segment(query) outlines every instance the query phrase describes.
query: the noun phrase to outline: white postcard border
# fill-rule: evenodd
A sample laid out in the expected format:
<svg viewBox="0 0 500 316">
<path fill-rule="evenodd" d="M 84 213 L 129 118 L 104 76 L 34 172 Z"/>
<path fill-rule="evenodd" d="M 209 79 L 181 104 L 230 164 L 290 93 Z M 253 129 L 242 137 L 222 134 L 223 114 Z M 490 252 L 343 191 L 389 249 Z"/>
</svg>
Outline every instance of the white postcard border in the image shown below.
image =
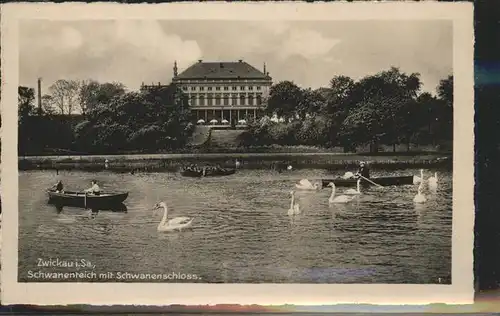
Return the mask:
<svg viewBox="0 0 500 316">
<path fill-rule="evenodd" d="M 2 240 L 2 304 L 66 305 L 71 304 L 116 305 L 153 305 L 248 304 L 271 305 L 285 304 L 306 305 L 370 303 L 391 305 L 441 303 L 468 304 L 473 302 L 473 278 L 474 174 L 473 43 L 473 8 L 471 3 L 398 2 L 364 3 L 291 3 L 178 3 L 149 5 L 145 4 L 65 3 L 61 4 L 39 3 L 11 3 L 2 5 L 1 35 L 2 51 L 2 100 L 1 104 L 3 133 L 2 138 L 2 180 L 1 184 L 3 211 Z M 222 284 L 78 283 L 17 283 L 18 217 L 18 172 L 17 141 L 17 93 L 19 64 L 18 51 L 18 21 L 22 19 L 84 20 L 89 19 L 173 19 L 252 20 L 362 20 L 370 19 L 397 20 L 430 20 L 441 19 L 454 21 L 453 61 L 454 77 L 454 137 L 452 285 L 395 285 L 375 284 L 371 285 L 331 284 Z"/>
</svg>

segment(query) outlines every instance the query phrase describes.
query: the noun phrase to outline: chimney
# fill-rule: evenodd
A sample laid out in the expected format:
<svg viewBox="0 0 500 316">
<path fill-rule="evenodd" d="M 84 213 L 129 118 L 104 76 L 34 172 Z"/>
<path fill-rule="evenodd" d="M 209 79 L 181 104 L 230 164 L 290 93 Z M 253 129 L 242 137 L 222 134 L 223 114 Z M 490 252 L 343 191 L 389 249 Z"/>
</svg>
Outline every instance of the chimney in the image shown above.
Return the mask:
<svg viewBox="0 0 500 316">
<path fill-rule="evenodd" d="M 176 61 L 174 61 L 174 65 L 173 72 L 175 78 L 178 74 L 178 70 Z"/>
<path fill-rule="evenodd" d="M 241 59 L 239 59 L 240 64 L 243 60 Z"/>
<path fill-rule="evenodd" d="M 198 62 L 201 63 L 202 61 L 202 59 L 199 59 Z"/>
<path fill-rule="evenodd" d="M 266 74 L 266 65 L 264 61 L 263 73 Z"/>
<path fill-rule="evenodd" d="M 224 65 L 221 61 L 220 66 L 220 68 L 224 68 Z"/>
<path fill-rule="evenodd" d="M 37 94 L 38 98 L 38 108 L 39 116 L 42 112 L 42 100 L 41 95 L 42 97 L 41 88 L 41 78 L 38 78 L 37 85 L 38 90 Z"/>
</svg>

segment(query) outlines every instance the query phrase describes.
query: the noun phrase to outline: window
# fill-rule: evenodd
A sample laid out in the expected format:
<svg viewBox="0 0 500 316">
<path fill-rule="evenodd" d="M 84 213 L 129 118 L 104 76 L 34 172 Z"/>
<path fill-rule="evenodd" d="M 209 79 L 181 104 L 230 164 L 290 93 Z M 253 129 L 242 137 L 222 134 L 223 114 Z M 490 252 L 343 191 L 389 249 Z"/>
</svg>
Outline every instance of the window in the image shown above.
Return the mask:
<svg viewBox="0 0 500 316">
<path fill-rule="evenodd" d="M 241 90 L 245 90 L 245 86 L 241 86 L 240 88 Z"/>
<path fill-rule="evenodd" d="M 204 91 L 204 87 L 200 87 L 200 91 Z"/>
<path fill-rule="evenodd" d="M 221 99 L 220 101 L 220 96 L 216 96 L 215 99 L 215 103 L 217 106 L 220 105 L 221 101 L 220 103 Z"/>
<path fill-rule="evenodd" d="M 261 90 L 261 86 L 257 86 L 256 88 L 257 90 Z"/>
<path fill-rule="evenodd" d="M 187 87 L 185 86 L 183 86 L 182 89 L 183 91 L 187 91 Z"/>
<path fill-rule="evenodd" d="M 228 91 L 229 89 L 229 87 L 225 86 L 224 89 L 224 91 Z"/>
<path fill-rule="evenodd" d="M 229 96 L 228 95 L 224 95 L 224 102 L 223 102 L 225 106 L 229 105 Z"/>
<path fill-rule="evenodd" d="M 202 95 L 200 95 L 199 98 L 199 104 L 200 106 L 204 106 L 205 104 L 205 97 Z"/>
<path fill-rule="evenodd" d="M 246 105 L 245 99 L 245 95 L 240 95 L 240 105 Z"/>
<path fill-rule="evenodd" d="M 249 86 L 249 88 L 248 86 L 249 90 L 253 90 L 253 86 Z"/>
<path fill-rule="evenodd" d="M 208 87 L 207 89 L 208 91 L 212 91 L 212 87 Z"/>
<path fill-rule="evenodd" d="M 236 91 L 237 89 L 236 85 L 235 87 L 234 85 L 232 88 L 233 91 Z"/>
<path fill-rule="evenodd" d="M 192 86 L 191 89 L 191 91 L 195 91 L 196 89 L 196 87 Z"/>
<path fill-rule="evenodd" d="M 212 106 L 213 105 L 213 101 L 212 96 L 208 96 L 207 98 L 207 102 L 208 106 Z"/>
<path fill-rule="evenodd" d="M 216 87 L 216 91 L 220 91 L 220 87 Z"/>
<path fill-rule="evenodd" d="M 249 95 L 248 98 L 248 105 L 253 106 L 254 104 L 254 99 L 253 95 Z"/>
<path fill-rule="evenodd" d="M 256 102 L 257 100 L 257 104 L 258 106 L 262 105 L 262 97 L 261 95 L 257 95 Z"/>
<path fill-rule="evenodd" d="M 232 105 L 237 105 L 237 95 L 233 95 L 232 98 Z"/>
<path fill-rule="evenodd" d="M 191 95 L 191 104 L 190 102 L 191 106 L 196 106 L 196 97 L 195 95 Z"/>
</svg>

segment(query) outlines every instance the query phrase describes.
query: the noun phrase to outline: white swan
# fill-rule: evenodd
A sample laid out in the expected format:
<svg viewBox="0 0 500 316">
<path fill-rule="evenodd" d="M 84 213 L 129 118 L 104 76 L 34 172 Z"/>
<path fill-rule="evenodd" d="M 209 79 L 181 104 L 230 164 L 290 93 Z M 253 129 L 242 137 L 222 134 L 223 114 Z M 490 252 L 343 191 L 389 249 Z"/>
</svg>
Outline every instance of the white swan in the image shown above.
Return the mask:
<svg viewBox="0 0 500 316">
<path fill-rule="evenodd" d="M 418 188 L 418 192 L 415 196 L 413 201 L 416 203 L 425 203 L 427 200 L 425 196 L 422 192 L 422 183 L 421 183 Z"/>
<path fill-rule="evenodd" d="M 319 183 L 315 183 L 314 186 L 309 180 L 305 179 L 303 179 L 297 184 L 295 184 L 296 188 L 303 190 L 317 190 L 320 188 L 320 184 Z"/>
<path fill-rule="evenodd" d="M 437 171 L 436 173 L 435 171 L 434 176 L 429 177 L 428 182 L 429 188 L 434 189 L 436 189 L 438 185 L 438 180 Z"/>
<path fill-rule="evenodd" d="M 413 176 L 413 184 L 420 184 L 423 180 L 424 176 L 423 171 L 423 169 L 420 169 L 420 177 L 418 176 Z"/>
<path fill-rule="evenodd" d="M 181 231 L 182 229 L 187 228 L 191 226 L 194 218 L 186 217 L 178 217 L 171 219 L 167 221 L 168 211 L 166 203 L 162 202 L 156 204 L 153 210 L 156 210 L 162 208 L 164 209 L 163 217 L 156 230 L 163 232 L 164 231 L 170 231 L 177 230 Z"/>
<path fill-rule="evenodd" d="M 342 195 L 335 197 L 335 190 L 336 192 L 335 184 L 332 182 L 331 181 L 328 185 L 328 186 L 332 187 L 332 192 L 330 197 L 329 198 L 329 203 L 347 203 L 353 200 L 353 196 Z"/>
<path fill-rule="evenodd" d="M 347 194 L 352 195 L 357 195 L 361 194 L 360 187 L 361 179 L 358 179 L 357 182 L 357 188 L 355 189 L 349 189 L 343 193 Z"/>
<path fill-rule="evenodd" d="M 341 177 L 344 179 L 349 179 L 354 177 L 354 176 L 353 172 L 347 172 Z"/>
<path fill-rule="evenodd" d="M 290 208 L 288 211 L 288 215 L 290 215 L 291 216 L 300 214 L 300 208 L 299 204 L 295 203 L 295 192 L 293 191 L 290 192 L 291 196 L 291 201 Z"/>
</svg>

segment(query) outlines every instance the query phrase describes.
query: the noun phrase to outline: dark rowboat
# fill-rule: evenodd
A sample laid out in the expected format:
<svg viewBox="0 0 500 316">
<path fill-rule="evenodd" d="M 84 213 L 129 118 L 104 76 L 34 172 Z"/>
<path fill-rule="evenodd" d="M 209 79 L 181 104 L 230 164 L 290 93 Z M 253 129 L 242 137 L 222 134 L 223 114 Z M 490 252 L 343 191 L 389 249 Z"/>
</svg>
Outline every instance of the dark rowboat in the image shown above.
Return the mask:
<svg viewBox="0 0 500 316">
<path fill-rule="evenodd" d="M 218 168 L 220 169 L 206 169 L 205 173 L 204 175 L 202 170 L 197 170 L 185 169 L 181 170 L 181 175 L 187 177 L 207 177 L 226 176 L 231 175 L 235 173 L 237 169 Z"/>
<path fill-rule="evenodd" d="M 392 176 L 390 177 L 382 177 L 370 178 L 371 181 L 382 186 L 408 185 L 414 184 L 414 176 Z M 327 187 L 330 182 L 333 182 L 336 186 L 343 187 L 355 187 L 357 184 L 357 179 L 353 178 L 349 179 L 335 178 L 337 179 L 322 179 L 322 187 Z M 373 184 L 363 179 L 362 179 L 360 184 L 367 185 L 373 185 Z"/>
<path fill-rule="evenodd" d="M 114 206 L 118 206 L 126 200 L 128 196 L 128 192 L 103 192 L 99 195 L 85 194 L 84 192 L 64 191 L 63 193 L 59 192 L 52 191 L 48 191 L 49 199 L 49 203 L 62 206 L 70 206 L 86 208 L 93 209 L 108 209 Z"/>
</svg>

